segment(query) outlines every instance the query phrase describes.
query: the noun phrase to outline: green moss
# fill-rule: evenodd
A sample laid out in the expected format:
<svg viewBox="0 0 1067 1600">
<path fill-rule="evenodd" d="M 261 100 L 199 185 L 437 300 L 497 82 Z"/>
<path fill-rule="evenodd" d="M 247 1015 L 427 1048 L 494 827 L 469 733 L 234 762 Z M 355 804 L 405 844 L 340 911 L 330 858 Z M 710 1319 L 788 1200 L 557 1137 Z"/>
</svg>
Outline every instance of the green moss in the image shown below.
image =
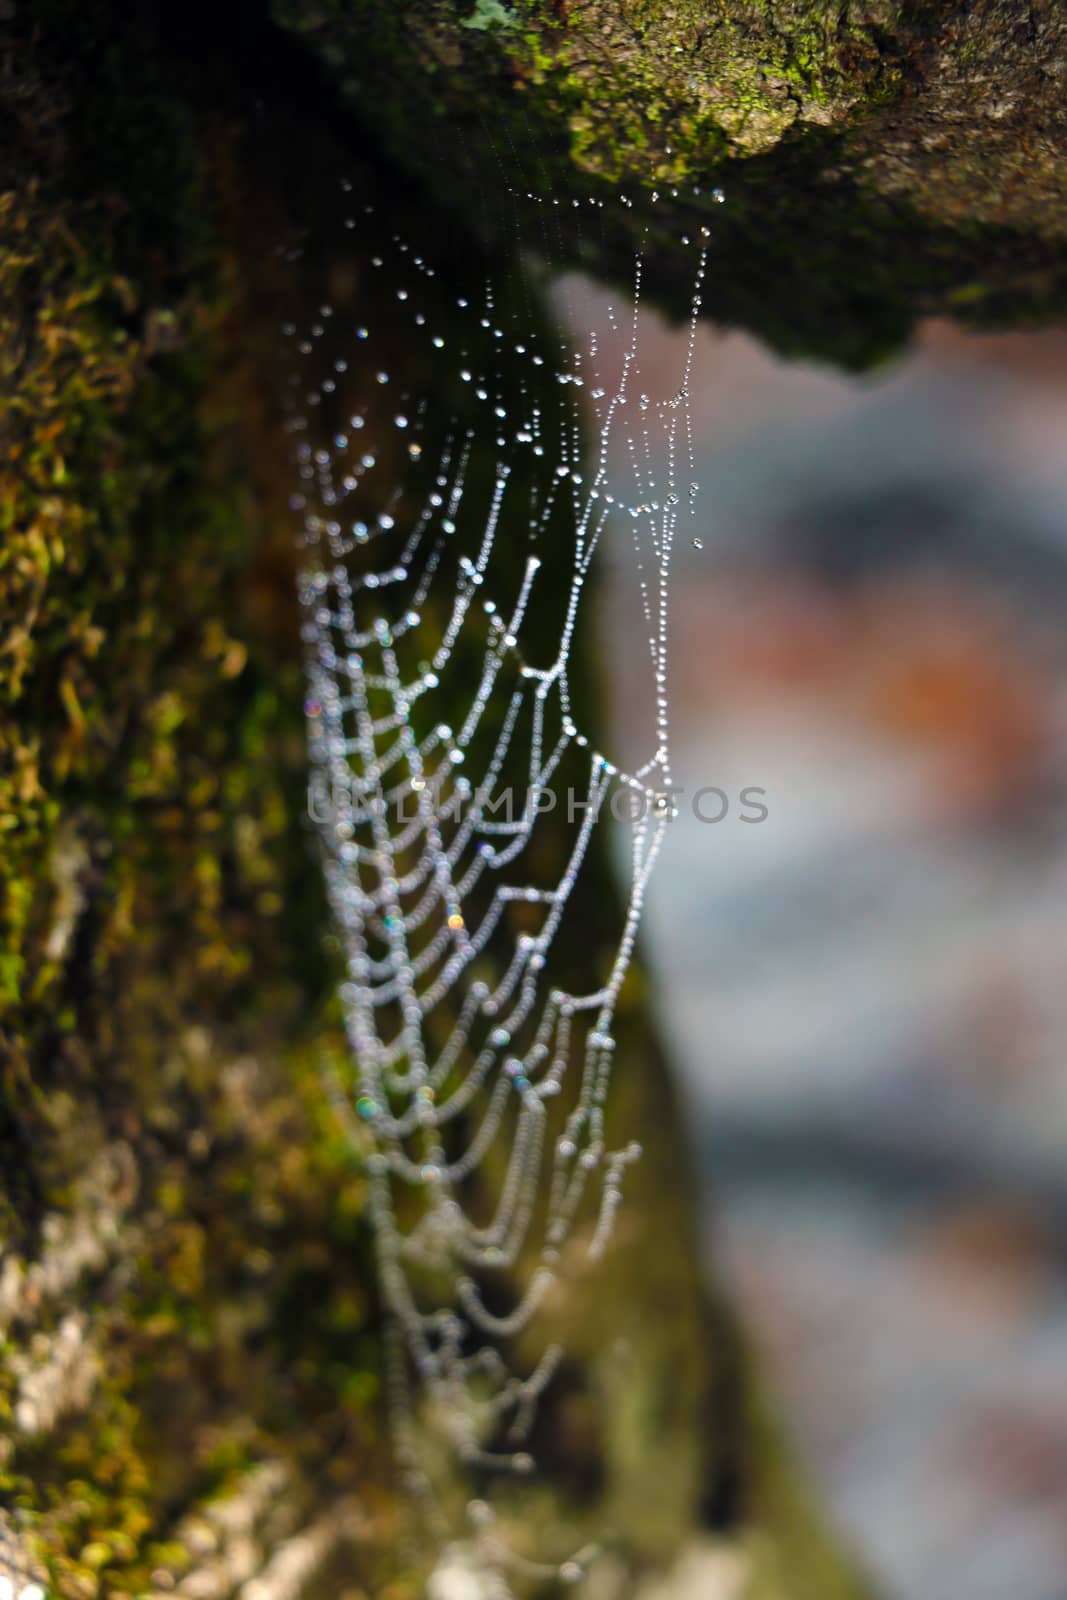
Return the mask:
<svg viewBox="0 0 1067 1600">
<path fill-rule="evenodd" d="M 693 0 L 646 0 L 640 4 L 617 5 L 607 0 L 579 7 L 528 5 L 529 70 L 571 122 L 571 156 L 580 168 L 619 181 L 685 182 L 704 165 L 709 147 L 731 155 L 750 156 L 774 148 L 790 128 L 844 122 L 857 107 L 888 93 L 897 76 L 868 24 L 856 24 L 844 8 L 830 13 L 795 4 L 708 5 Z M 636 105 L 653 135 L 649 150 L 635 144 L 629 135 Z"/>
<path fill-rule="evenodd" d="M 295 1505 L 339 1454 L 364 1492 L 385 1469 L 375 1418 L 377 1354 L 365 1240 L 354 1232 L 365 1202 L 361 1180 L 325 1109 L 315 1061 L 300 1043 L 327 969 L 315 954 L 325 915 L 300 827 L 303 743 L 282 487 L 255 479 L 251 462 L 279 456 L 253 365 L 259 313 L 242 295 L 236 239 L 223 230 L 219 194 L 240 126 L 227 111 L 196 113 L 204 76 L 191 66 L 183 83 L 153 30 L 106 9 L 87 15 L 58 1 L 39 7 L 35 37 L 6 40 L 1 118 L 7 162 L 0 204 L 0 385 L 12 394 L 0 481 L 0 833 L 2 1028 L 0 1227 L 5 1252 L 31 1259 L 49 1246 L 41 1221 L 99 1211 L 79 1186 L 109 1150 L 121 1150 L 132 1188 L 117 1231 L 74 1294 L 89 1310 L 92 1404 L 58 1414 L 40 1434 L 15 1429 L 0 1468 L 0 1500 L 66 1600 L 144 1592 L 156 1566 L 184 1572 L 192 1557 L 170 1538 L 185 1507 L 224 1492 L 261 1458 L 292 1462 Z M 16 1361 L 32 1330 L 44 1360 L 70 1301 L 29 1301 L 0 1353 L 0 1411 L 9 1413 L 18 1389 Z M 315 1316 L 294 1315 L 314 1271 Z"/>
</svg>

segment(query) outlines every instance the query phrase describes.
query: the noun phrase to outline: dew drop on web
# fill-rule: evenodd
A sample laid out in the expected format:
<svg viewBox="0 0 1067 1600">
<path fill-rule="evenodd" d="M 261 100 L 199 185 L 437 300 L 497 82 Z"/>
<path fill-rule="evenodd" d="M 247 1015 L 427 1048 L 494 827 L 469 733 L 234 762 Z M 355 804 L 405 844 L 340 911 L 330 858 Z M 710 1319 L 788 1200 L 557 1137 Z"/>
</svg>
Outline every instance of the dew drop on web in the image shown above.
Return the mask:
<svg viewBox="0 0 1067 1600">
<path fill-rule="evenodd" d="M 678 371 L 656 371 L 642 362 L 644 253 L 635 252 L 629 301 L 597 327 L 579 320 L 555 336 L 537 299 L 552 273 L 581 259 L 582 229 L 632 198 L 553 208 L 532 189 L 513 192 L 527 253 L 458 282 L 454 262 L 435 260 L 435 237 L 417 246 L 367 210 L 358 230 L 339 230 L 339 260 L 373 261 L 377 271 L 351 274 L 363 290 L 309 327 L 285 323 L 300 381 L 288 386 L 298 546 L 312 786 L 330 801 L 313 819 L 345 974 L 338 990 L 352 1057 L 340 1075 L 371 1189 L 383 1294 L 397 1350 L 387 1380 L 399 1441 L 440 1418 L 458 1456 L 523 1477 L 536 1466 L 520 1437 L 495 1456 L 470 1422 L 488 1393 L 520 1395 L 530 1420 L 560 1358 L 551 1344 L 531 1370 L 511 1372 L 509 1345 L 532 1328 L 567 1255 L 606 1247 L 632 1151 L 612 1152 L 605 1139 L 618 998 L 630 963 L 648 877 L 670 822 L 669 647 L 670 570 L 684 482 L 693 512 L 691 377 L 706 237 L 693 241 L 688 345 Z M 604 548 L 639 574 L 651 722 L 644 759 L 628 770 L 601 752 L 573 706 L 590 569 Z M 616 949 L 591 994 L 578 991 L 557 937 L 599 828 L 614 827 L 609 799 L 618 792 L 643 803 L 623 814 L 639 848 L 616 923 Z M 488 1156 L 496 1142 L 508 1148 L 506 1193 L 487 1223 L 473 1189 L 500 1179 Z M 499 1356 L 499 1375 L 474 1371 L 467 1357 L 473 1340 Z M 578 1584 L 584 1567 L 572 1558 L 555 1568 L 562 1583 Z M 550 258 L 532 268 L 533 240 Z M 428 1271 L 437 1303 L 422 1303 Z"/>
</svg>

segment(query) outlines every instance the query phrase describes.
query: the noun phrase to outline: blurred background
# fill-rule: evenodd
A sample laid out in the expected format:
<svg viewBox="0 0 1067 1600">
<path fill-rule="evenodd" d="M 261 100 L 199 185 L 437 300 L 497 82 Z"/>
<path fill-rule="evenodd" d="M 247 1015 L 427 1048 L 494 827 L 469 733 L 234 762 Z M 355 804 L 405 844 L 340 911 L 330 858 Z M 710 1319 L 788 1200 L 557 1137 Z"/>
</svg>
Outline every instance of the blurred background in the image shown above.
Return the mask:
<svg viewBox="0 0 1067 1600">
<path fill-rule="evenodd" d="M 675 778 L 686 790 L 652 889 L 644 933 L 661 1023 L 674 1053 L 707 1192 L 708 1243 L 746 1315 L 800 1453 L 838 1524 L 890 1600 L 1062 1600 L 1067 1593 L 1067 648 L 1067 333 L 973 336 L 930 322 L 905 358 L 875 377 L 854 378 L 778 360 L 745 335 L 701 328 L 693 383 L 698 513 L 676 553 L 672 679 Z M 649 689 L 630 555 L 606 558 L 600 624 L 623 760 Z M 667 393 L 685 335 L 649 320 L 641 337 L 645 375 L 661 360 Z M 596 323 L 605 290 L 570 280 L 563 303 L 569 318 Z M 745 787 L 762 788 L 763 821 L 740 798 Z"/>
</svg>

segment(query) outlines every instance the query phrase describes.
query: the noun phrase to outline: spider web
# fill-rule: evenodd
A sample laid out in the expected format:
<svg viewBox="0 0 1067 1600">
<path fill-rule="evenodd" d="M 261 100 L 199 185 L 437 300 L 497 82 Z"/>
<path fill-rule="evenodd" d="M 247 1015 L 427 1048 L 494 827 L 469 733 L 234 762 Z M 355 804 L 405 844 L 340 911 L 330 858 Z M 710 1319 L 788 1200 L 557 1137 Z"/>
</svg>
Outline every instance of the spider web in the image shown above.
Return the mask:
<svg viewBox="0 0 1067 1600">
<path fill-rule="evenodd" d="M 632 958 L 647 882 L 672 816 L 667 682 L 669 576 L 674 542 L 695 504 L 689 386 L 708 230 L 693 239 L 689 347 L 667 386 L 642 372 L 640 252 L 626 305 L 572 338 L 553 333 L 538 308 L 545 270 L 518 246 L 474 292 L 463 293 L 345 182 L 343 221 L 362 265 L 338 302 L 325 304 L 309 327 L 285 326 L 294 359 L 288 419 L 295 449 L 312 807 L 345 973 L 340 993 L 356 1085 L 354 1111 L 369 1149 L 370 1206 L 390 1337 L 388 1374 L 396 1453 L 409 1490 L 434 1501 L 421 1418 L 426 1414 L 465 1466 L 525 1475 L 535 1467 L 526 1445 L 538 1403 L 563 1355 L 554 1342 L 521 1374 L 510 1355 L 548 1301 L 605 1252 L 636 1145 L 610 1146 L 606 1124 L 618 998 Z M 594 556 L 607 539 L 626 543 L 639 572 L 644 630 L 632 643 L 646 655 L 656 710 L 644 761 L 625 772 L 583 731 L 580 706 L 589 696 L 576 646 Z M 616 818 L 629 830 L 629 881 L 612 928 L 572 929 L 567 914 L 596 834 Z M 552 259 L 563 231 L 602 227 L 604 198 L 568 204 L 512 190 L 508 201 Z M 546 1569 L 510 1558 L 525 1571 L 578 1579 L 582 1559 Z M 613 483 L 608 463 L 625 453 L 627 482 Z M 592 984 L 574 977 L 593 962 Z"/>
</svg>

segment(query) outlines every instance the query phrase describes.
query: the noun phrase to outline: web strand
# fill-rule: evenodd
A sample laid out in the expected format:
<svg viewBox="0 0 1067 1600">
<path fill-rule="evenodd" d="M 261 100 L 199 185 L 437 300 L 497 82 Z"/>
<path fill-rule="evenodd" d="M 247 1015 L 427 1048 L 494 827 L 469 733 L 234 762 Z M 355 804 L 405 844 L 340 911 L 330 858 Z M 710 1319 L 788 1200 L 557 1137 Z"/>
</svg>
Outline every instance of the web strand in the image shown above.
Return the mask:
<svg viewBox="0 0 1067 1600">
<path fill-rule="evenodd" d="M 365 1139 L 382 1293 L 392 1328 L 388 1363 L 398 1460 L 413 1491 L 433 1498 L 418 1439 L 424 1409 L 466 1466 L 523 1475 L 535 1466 L 524 1446 L 563 1352 L 553 1341 L 523 1377 L 509 1354 L 556 1292 L 605 1253 L 637 1145 L 610 1148 L 607 1125 L 617 1003 L 634 951 L 647 883 L 672 817 L 667 683 L 670 565 L 683 513 L 678 466 L 693 468 L 688 386 L 707 238 L 693 243 L 694 298 L 684 368 L 669 395 L 646 393 L 640 360 L 642 257 L 636 257 L 629 314 L 570 341 L 554 339 L 535 310 L 526 261 L 467 294 L 444 287 L 433 262 L 345 192 L 346 230 L 374 285 L 366 302 L 393 307 L 384 331 L 328 304 L 306 331 L 287 327 L 295 363 L 288 418 L 295 453 L 312 806 L 345 972 L 339 991 L 353 1068 L 355 1113 Z M 644 760 L 623 772 L 578 726 L 572 677 L 592 563 L 606 538 L 633 543 L 656 718 Z M 569 908 L 597 835 L 615 816 L 629 828 L 629 877 L 612 950 L 593 986 L 578 986 L 562 941 Z M 541 208 L 546 239 L 565 224 L 552 200 L 514 193 L 515 210 Z M 597 227 L 605 201 L 589 198 L 574 221 Z M 628 485 L 613 484 L 612 460 L 628 462 Z M 576 1562 L 545 1570 L 573 1579 Z"/>
</svg>

